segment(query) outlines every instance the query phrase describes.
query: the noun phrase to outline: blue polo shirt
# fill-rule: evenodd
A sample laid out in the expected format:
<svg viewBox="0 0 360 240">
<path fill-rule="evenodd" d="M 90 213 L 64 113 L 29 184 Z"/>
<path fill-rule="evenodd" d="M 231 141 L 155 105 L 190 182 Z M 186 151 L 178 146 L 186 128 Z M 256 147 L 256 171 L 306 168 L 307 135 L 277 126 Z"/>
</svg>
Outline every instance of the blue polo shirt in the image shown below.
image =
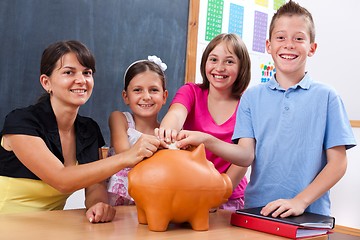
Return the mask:
<svg viewBox="0 0 360 240">
<path fill-rule="evenodd" d="M 334 89 L 322 83 L 313 81 L 307 73 L 300 82 L 286 90 L 281 87 L 273 77 L 269 82 L 251 87 L 243 94 L 237 112 L 234 134 L 232 138 L 234 142 L 241 138 L 252 138 L 256 139 L 255 159 L 252 163 L 250 181 L 245 192 L 245 207 L 258 207 L 280 198 L 289 199 L 294 197 L 310 184 L 327 163 L 325 150 L 333 147 L 343 145 L 348 149 L 357 145 L 342 100 Z M 327 215 L 330 215 L 330 202 L 329 191 L 307 208 L 306 211 Z"/>
</svg>

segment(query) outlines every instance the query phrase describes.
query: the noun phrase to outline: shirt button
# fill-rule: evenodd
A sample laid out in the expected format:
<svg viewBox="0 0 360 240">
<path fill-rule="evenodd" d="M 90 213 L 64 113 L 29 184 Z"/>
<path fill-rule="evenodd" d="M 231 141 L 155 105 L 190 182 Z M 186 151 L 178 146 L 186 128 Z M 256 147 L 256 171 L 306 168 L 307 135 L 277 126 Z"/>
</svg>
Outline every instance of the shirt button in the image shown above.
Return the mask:
<svg viewBox="0 0 360 240">
<path fill-rule="evenodd" d="M 285 110 L 288 111 L 289 109 L 289 107 L 285 107 Z"/>
</svg>

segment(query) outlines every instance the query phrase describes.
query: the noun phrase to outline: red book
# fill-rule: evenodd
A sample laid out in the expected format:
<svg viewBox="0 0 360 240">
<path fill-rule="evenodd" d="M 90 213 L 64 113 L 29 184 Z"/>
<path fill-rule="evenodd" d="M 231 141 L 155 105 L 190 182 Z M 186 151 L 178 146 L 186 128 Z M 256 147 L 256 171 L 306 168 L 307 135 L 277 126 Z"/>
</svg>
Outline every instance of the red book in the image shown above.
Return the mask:
<svg viewBox="0 0 360 240">
<path fill-rule="evenodd" d="M 264 216 L 260 214 L 261 207 L 257 208 L 254 208 L 238 210 L 234 213 L 232 213 L 230 223 L 233 225 L 250 229 L 272 234 L 293 239 L 316 236 L 327 234 L 330 230 L 334 228 L 335 220 L 333 217 L 327 216 L 311 213 L 306 212 L 299 216 L 295 216 L 284 218 L 276 218 L 269 216 Z"/>
</svg>

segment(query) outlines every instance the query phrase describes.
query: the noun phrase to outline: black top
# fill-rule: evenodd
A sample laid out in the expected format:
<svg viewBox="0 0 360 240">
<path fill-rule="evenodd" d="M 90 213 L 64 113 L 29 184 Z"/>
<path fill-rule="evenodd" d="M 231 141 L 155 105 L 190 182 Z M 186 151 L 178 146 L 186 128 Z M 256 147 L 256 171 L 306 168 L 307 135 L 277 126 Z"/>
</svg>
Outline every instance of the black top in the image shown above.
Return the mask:
<svg viewBox="0 0 360 240">
<path fill-rule="evenodd" d="M 4 134 L 21 134 L 35 136 L 42 138 L 49 149 L 63 164 L 64 162 L 64 158 L 62 154 L 62 151 L 59 132 L 55 116 L 49 99 L 28 107 L 20 109 L 15 109 L 6 116 L 3 128 L 0 134 L 0 140 Z M 99 148 L 105 145 L 104 139 L 97 123 L 90 118 L 77 115 L 75 122 L 76 146 L 76 158 L 79 164 L 82 164 L 95 161 L 99 159 Z M 5 176 L 19 178 L 40 179 L 22 164 L 12 151 L 6 151 L 1 145 L 0 150 L 0 175 Z"/>
</svg>

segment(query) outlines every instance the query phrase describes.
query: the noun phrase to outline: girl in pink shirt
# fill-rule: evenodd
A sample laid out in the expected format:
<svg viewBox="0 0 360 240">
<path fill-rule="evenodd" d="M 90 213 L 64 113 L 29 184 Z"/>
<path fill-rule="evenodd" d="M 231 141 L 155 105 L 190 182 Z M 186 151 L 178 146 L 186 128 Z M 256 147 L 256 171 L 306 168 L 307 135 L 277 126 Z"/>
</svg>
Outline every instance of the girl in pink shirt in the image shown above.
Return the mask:
<svg viewBox="0 0 360 240">
<path fill-rule="evenodd" d="M 246 47 L 242 40 L 235 34 L 220 34 L 210 42 L 203 53 L 200 68 L 204 83 L 200 84 L 188 83 L 181 87 L 176 94 L 167 113 L 164 117 L 159 128 L 155 129 L 155 135 L 168 144 L 173 143 L 182 138 L 182 136 L 186 135 L 186 131 L 197 131 L 200 138 L 206 139 L 214 137 L 230 143 L 236 119 L 236 110 L 240 100 L 241 95 L 248 85 L 250 81 L 250 58 Z M 221 173 L 227 173 L 233 182 L 233 193 L 228 202 L 219 207 L 230 210 L 242 209 L 244 205 L 244 192 L 247 182 L 245 175 L 247 168 L 240 167 L 232 164 L 222 159 L 221 154 L 212 151 L 211 141 L 204 141 L 207 159 L 214 163 L 215 168 Z M 176 146 L 181 148 L 185 148 L 188 146 Z"/>
</svg>

